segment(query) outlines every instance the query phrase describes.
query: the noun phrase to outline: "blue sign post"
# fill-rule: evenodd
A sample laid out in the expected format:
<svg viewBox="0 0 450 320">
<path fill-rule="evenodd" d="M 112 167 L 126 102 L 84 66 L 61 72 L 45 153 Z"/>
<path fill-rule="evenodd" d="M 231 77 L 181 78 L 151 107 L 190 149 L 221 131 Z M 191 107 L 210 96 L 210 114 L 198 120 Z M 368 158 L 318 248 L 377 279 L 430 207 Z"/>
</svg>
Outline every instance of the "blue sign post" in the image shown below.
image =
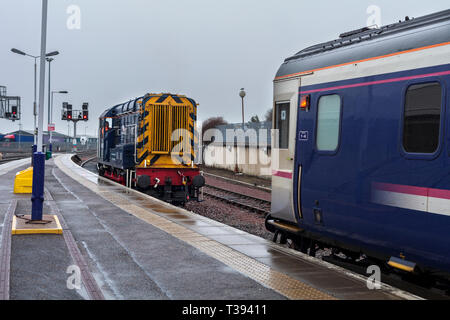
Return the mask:
<svg viewBox="0 0 450 320">
<path fill-rule="evenodd" d="M 33 171 L 32 194 L 31 200 L 32 202 L 32 208 L 31 221 L 41 221 L 43 214 L 44 190 L 45 166 L 45 157 L 44 153 L 40 152 L 35 152 L 33 155 Z"/>
</svg>

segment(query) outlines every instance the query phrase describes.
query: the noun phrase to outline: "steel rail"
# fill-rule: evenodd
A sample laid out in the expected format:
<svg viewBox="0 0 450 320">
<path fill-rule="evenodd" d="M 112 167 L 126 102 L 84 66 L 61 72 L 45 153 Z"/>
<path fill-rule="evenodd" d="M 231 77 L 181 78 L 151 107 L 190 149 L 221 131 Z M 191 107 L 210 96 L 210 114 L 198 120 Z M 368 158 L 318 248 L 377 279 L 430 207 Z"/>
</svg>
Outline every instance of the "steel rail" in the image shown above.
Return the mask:
<svg viewBox="0 0 450 320">
<path fill-rule="evenodd" d="M 209 185 L 203 187 L 203 194 L 215 199 L 226 202 L 239 207 L 243 208 L 247 210 L 266 215 L 266 214 L 270 213 L 270 210 L 264 209 L 263 206 L 266 205 L 270 205 L 270 201 L 267 201 L 262 199 L 249 196 L 221 188 Z M 253 201 L 258 203 L 258 205 L 254 205 L 246 203 L 241 200 L 248 200 Z M 225 195 L 221 195 L 213 192 L 212 190 L 216 190 L 220 193 L 225 193 Z M 211 191 L 207 189 L 212 189 Z"/>
</svg>

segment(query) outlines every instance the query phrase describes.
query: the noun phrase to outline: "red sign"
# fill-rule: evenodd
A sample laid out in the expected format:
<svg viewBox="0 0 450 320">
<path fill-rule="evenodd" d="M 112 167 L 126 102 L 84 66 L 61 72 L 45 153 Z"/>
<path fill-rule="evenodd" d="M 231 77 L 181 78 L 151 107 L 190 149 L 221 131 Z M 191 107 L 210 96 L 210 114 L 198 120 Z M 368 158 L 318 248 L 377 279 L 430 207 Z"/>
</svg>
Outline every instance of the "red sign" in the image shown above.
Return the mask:
<svg viewBox="0 0 450 320">
<path fill-rule="evenodd" d="M 48 131 L 55 131 L 55 124 L 48 124 Z"/>
</svg>

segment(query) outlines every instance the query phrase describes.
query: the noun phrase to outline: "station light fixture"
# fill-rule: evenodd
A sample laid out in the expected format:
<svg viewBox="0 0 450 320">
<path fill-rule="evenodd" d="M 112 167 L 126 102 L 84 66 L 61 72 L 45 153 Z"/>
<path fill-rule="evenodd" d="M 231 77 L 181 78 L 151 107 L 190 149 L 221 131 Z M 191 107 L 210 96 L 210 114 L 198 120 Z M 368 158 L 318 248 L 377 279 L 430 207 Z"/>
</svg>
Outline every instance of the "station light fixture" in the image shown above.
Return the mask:
<svg viewBox="0 0 450 320">
<path fill-rule="evenodd" d="M 29 56 L 35 58 L 39 58 L 39 56 L 33 56 L 26 53 L 22 51 L 15 48 L 12 48 L 11 50 L 12 52 L 20 55 Z M 46 57 L 52 56 L 55 56 L 59 54 L 59 51 L 54 51 L 52 52 L 48 53 L 47 52 Z"/>
</svg>

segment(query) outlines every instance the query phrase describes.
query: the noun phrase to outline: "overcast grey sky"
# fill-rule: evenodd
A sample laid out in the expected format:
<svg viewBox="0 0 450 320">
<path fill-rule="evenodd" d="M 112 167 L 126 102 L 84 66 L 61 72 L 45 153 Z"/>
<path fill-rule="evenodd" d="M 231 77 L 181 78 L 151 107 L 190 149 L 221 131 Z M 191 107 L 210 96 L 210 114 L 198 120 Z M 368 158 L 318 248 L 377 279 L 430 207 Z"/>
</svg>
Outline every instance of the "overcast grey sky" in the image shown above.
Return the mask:
<svg viewBox="0 0 450 320">
<path fill-rule="evenodd" d="M 61 102 L 68 101 L 78 110 L 83 102 L 90 103 L 90 122 L 78 124 L 78 132 L 83 133 L 87 125 L 87 134 L 96 134 L 98 116 L 106 108 L 149 92 L 168 92 L 185 94 L 199 102 L 199 121 L 212 116 L 223 116 L 228 122 L 241 122 L 239 88 L 244 87 L 247 92 L 245 113 L 247 120 L 256 113 L 261 119 L 272 104 L 272 80 L 283 59 L 309 45 L 337 38 L 340 33 L 366 26 L 368 15 L 365 10 L 372 4 L 380 7 L 382 24 L 394 23 L 406 16 L 416 17 L 450 8 L 447 0 L 422 1 L 360 0 L 323 1 L 289 0 L 270 1 L 266 0 L 185 0 L 49 0 L 49 11 L 47 52 L 57 50 L 61 52 L 52 63 L 52 90 L 68 90 L 70 95 L 55 95 L 54 114 L 57 131 L 67 133 L 67 123 L 60 120 Z M 10 49 L 14 47 L 33 55 L 40 55 L 41 0 L 0 0 L 0 85 L 7 85 L 8 95 L 22 96 L 23 129 L 32 129 L 33 77 L 33 59 L 11 53 Z M 70 16 L 66 11 L 70 5 L 78 5 L 81 11 L 81 29 L 67 29 L 67 21 Z M 0 133 L 18 129 L 18 123 L 0 119 Z"/>
</svg>

